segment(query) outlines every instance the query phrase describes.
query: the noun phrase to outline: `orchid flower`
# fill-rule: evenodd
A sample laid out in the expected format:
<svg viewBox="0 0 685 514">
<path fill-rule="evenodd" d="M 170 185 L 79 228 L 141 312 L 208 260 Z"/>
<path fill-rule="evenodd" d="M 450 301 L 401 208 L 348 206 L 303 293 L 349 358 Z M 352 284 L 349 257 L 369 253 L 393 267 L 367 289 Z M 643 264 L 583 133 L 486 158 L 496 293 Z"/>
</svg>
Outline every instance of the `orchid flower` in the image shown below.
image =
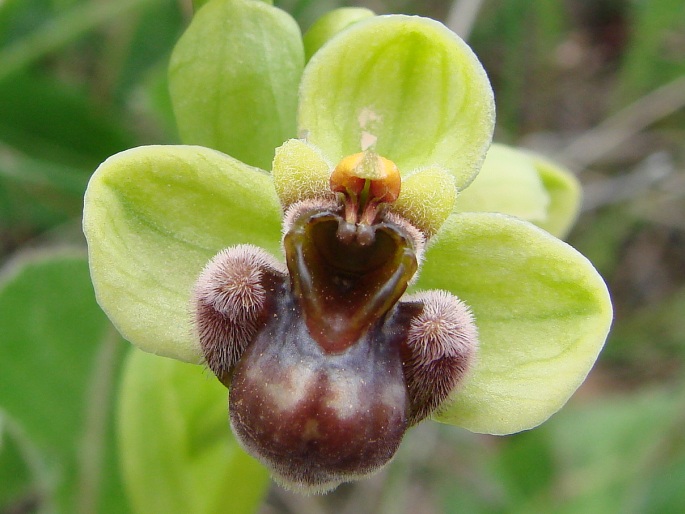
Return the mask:
<svg viewBox="0 0 685 514">
<path fill-rule="evenodd" d="M 141 147 L 112 156 L 97 169 L 86 192 L 84 218 L 92 280 L 101 306 L 124 337 L 142 350 L 208 367 L 229 389 L 229 416 L 236 438 L 285 485 L 307 491 L 323 491 L 378 470 L 392 458 L 407 429 L 427 418 L 484 433 L 507 434 L 535 427 L 563 406 L 591 369 L 608 333 L 613 313 L 606 285 L 588 260 L 544 229 L 563 236 L 577 213 L 578 186 L 570 176 L 538 156 L 496 145 L 489 151 L 494 124 L 494 96 L 485 72 L 471 49 L 441 23 L 421 17 L 375 16 L 363 9 L 337 9 L 318 22 L 303 38 L 289 15 L 261 1 L 211 0 L 203 4 L 175 49 L 170 64 L 170 88 L 180 135 L 186 145 Z"/>
</svg>

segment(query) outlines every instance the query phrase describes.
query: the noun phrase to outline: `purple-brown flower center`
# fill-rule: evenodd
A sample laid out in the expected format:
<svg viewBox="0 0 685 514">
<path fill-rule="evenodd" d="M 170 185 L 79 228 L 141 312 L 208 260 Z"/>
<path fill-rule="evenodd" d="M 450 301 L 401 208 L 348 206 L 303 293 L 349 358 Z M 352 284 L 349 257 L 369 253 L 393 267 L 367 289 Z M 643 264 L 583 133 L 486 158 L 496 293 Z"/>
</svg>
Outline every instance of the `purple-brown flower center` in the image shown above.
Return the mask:
<svg viewBox="0 0 685 514">
<path fill-rule="evenodd" d="M 264 250 L 245 244 L 223 250 L 204 269 L 195 286 L 195 318 L 200 342 L 208 366 L 229 389 L 230 425 L 245 448 L 273 471 L 275 478 L 288 486 L 321 492 L 379 469 L 393 457 L 407 428 L 427 417 L 448 398 L 467 370 L 478 341 L 470 310 L 458 298 L 441 290 L 402 298 L 416 272 L 425 241 L 422 232 L 386 207 L 399 196 L 399 172 L 391 162 L 368 151 L 342 160 L 331 176 L 331 190 L 339 194 L 337 203 L 328 196 L 303 200 L 291 206 L 285 216 L 284 246 L 287 270 Z"/>
</svg>

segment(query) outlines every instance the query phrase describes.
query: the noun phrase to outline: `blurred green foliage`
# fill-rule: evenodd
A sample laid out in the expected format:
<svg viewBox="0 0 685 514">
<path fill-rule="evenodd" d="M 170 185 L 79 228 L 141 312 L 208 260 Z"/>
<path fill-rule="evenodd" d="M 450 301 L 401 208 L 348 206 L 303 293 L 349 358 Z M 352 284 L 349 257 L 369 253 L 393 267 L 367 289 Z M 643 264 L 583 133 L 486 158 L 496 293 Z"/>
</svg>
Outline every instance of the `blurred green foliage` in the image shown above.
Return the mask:
<svg viewBox="0 0 685 514">
<path fill-rule="evenodd" d="M 83 192 L 94 167 L 111 154 L 136 145 L 177 142 L 168 96 L 166 70 L 170 50 L 193 14 L 191 0 L 0 0 L 0 253 L 4 266 L 0 280 L 0 513 L 57 512 L 128 512 L 130 508 L 116 460 L 113 409 L 124 346 L 95 304 L 80 238 L 76 250 L 55 249 L 75 242 L 64 227 L 79 222 Z M 361 505 L 359 512 L 564 512 L 681 513 L 685 508 L 685 378 L 685 203 L 683 98 L 673 95 L 664 115 L 580 169 L 590 204 L 571 236 L 571 242 L 594 262 L 609 283 L 617 310 L 613 334 L 591 377 L 566 408 L 538 429 L 506 438 L 475 436 L 450 427 L 420 427 L 411 432 L 394 463 L 377 480 L 344 487 L 324 499 L 296 501 L 275 489 L 268 498 L 271 512 L 336 512 L 344 506 Z M 497 100 L 499 140 L 530 145 L 554 158 L 556 152 L 573 161 L 574 154 L 564 153 L 583 133 L 606 138 L 607 133 L 592 127 L 658 88 L 685 76 L 685 6 L 681 0 L 531 2 L 504 0 L 482 3 L 470 41 L 492 78 Z M 404 1 L 361 4 L 380 12 L 418 13 L 445 20 L 453 3 Z M 334 1 L 291 0 L 275 3 L 291 11 L 305 29 L 325 11 L 342 3 Z M 652 180 L 650 155 L 667 156 L 667 170 Z M 237 486 L 260 492 L 248 473 Z M 26 250 L 47 245 L 39 254 Z M 636 186 L 632 178 L 647 177 Z"/>
<path fill-rule="evenodd" d="M 41 254 L 27 255 L 7 266 L 0 290 L 0 324 L 2 328 L 2 373 L 0 377 L 0 426 L 8 442 L 7 458 L 17 466 L 17 457 L 22 457 L 21 473 L 11 477 L 14 495 L 4 491 L 5 507 L 31 499 L 41 511 L 57 510 L 61 512 L 95 511 L 116 513 L 125 509 L 125 499 L 118 492 L 120 481 L 114 461 L 112 416 L 113 394 L 118 365 L 124 345 L 95 302 L 84 254 L 71 251 L 52 251 Z M 0 454 L 0 467 L 9 475 L 4 448 Z"/>
<path fill-rule="evenodd" d="M 633 101 L 659 86 L 684 75 L 685 71 L 685 4 L 678 0 L 661 0 L 656 2 L 636 2 L 629 14 L 631 26 L 631 43 L 625 53 L 619 77 L 619 102 Z"/>
</svg>

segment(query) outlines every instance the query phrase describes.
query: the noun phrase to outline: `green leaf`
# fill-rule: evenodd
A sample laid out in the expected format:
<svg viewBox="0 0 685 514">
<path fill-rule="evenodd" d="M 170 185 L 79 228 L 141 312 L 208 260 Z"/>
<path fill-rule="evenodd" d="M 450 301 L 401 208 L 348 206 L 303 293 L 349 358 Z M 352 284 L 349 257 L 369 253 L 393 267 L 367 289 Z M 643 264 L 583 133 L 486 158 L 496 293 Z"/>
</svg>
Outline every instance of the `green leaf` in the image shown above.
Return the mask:
<svg viewBox="0 0 685 514">
<path fill-rule="evenodd" d="M 0 409 L 0 512 L 11 512 L 13 507 L 31 498 L 35 498 L 40 493 L 38 487 L 34 485 L 34 478 L 32 474 L 32 470 L 24 451 L 26 445 L 21 444 L 25 441 L 19 441 L 20 437 L 13 428 L 12 420 L 8 419 L 8 415 Z"/>
<path fill-rule="evenodd" d="M 0 324 L 2 331 L 3 372 L 0 376 L 0 402 L 7 411 L 22 422 L 42 447 L 65 448 L 73 441 L 75 428 L 81 420 L 64 414 L 70 412 L 82 416 L 83 398 L 89 369 L 97 346 L 92 336 L 102 337 L 108 324 L 106 318 L 95 304 L 84 255 L 68 255 L 22 262 L 7 270 L 0 291 Z M 55 373 L 60 365 L 66 368 L 64 373 Z M 42 377 L 33 381 L 28 377 Z"/>
<path fill-rule="evenodd" d="M 78 217 L 82 208 L 82 200 L 89 174 L 83 170 L 28 156 L 0 144 L 0 228 L 7 235 L 12 234 L 18 238 L 26 237 L 25 234 L 36 228 L 50 228 L 70 218 Z"/>
<path fill-rule="evenodd" d="M 222 248 L 241 243 L 251 243 L 262 247 L 276 255 L 280 255 L 280 207 L 270 175 L 213 150 L 201 147 L 179 146 L 153 146 L 134 149 L 113 156 L 101 165 L 91 179 L 85 196 L 84 231 L 88 242 L 91 274 L 98 301 L 125 339 L 147 351 L 196 363 L 201 362 L 201 352 L 191 329 L 189 309 L 192 288 L 204 265 Z"/>
<path fill-rule="evenodd" d="M 54 252 L 18 260 L 5 271 L 0 287 L 0 351 L 3 371 L 0 375 L 0 405 L 21 427 L 21 432 L 40 454 L 45 466 L 38 489 L 45 494 L 43 501 L 48 505 L 53 502 L 59 505 L 61 512 L 126 512 L 118 487 L 116 463 L 108 458 L 113 442 L 111 415 L 112 386 L 119 362 L 120 340 L 95 301 L 85 256 L 78 252 Z"/>
<path fill-rule="evenodd" d="M 194 10 L 196 11 L 200 8 L 205 4 L 209 2 L 211 0 L 192 0 Z M 262 1 L 270 5 L 273 5 L 273 0 L 259 0 L 257 1 Z"/>
<path fill-rule="evenodd" d="M 198 10 L 210 0 L 192 0 L 193 7 L 194 11 L 197 11 Z"/>
<path fill-rule="evenodd" d="M 83 195 L 88 181 L 89 175 L 80 169 L 30 157 L 11 148 L 0 145 L 0 178 L 5 180 L 32 187 L 46 188 L 54 194 L 72 196 L 71 200 L 81 203 L 80 199 Z"/>
<path fill-rule="evenodd" d="M 20 74 L 0 82 L 0 104 L 2 108 L 0 119 L 0 140 L 19 151 L 38 159 L 48 160 L 84 169 L 84 177 L 100 162 L 110 155 L 133 145 L 135 141 L 120 122 L 120 116 L 108 112 L 88 99 L 87 94 L 67 87 L 55 80 L 30 74 Z"/>
<path fill-rule="evenodd" d="M 176 43 L 187 22 L 182 9 L 172 0 L 157 0 L 136 13 L 120 20 L 104 42 L 104 46 L 98 59 L 106 75 L 97 84 L 98 94 L 129 107 L 134 106 L 134 114 L 136 121 L 142 113 L 147 119 L 148 101 L 140 96 L 146 92 L 140 90 L 152 79 L 163 84 L 165 97 L 169 97 L 168 84 L 168 67 L 170 50 Z M 166 98 L 168 105 L 164 106 L 169 112 L 173 135 L 177 134 L 170 99 Z M 147 125 L 144 134 L 147 139 L 169 141 L 167 137 L 163 139 L 150 131 Z M 140 129 L 136 126 L 136 133 L 140 133 Z"/>
<path fill-rule="evenodd" d="M 81 2 L 43 22 L 41 26 L 15 40 L 5 48 L 0 48 L 0 83 L 13 74 L 27 68 L 40 59 L 88 33 L 103 24 L 117 17 L 159 0 L 123 0 L 116 2 Z"/>
<path fill-rule="evenodd" d="M 48 19 L 55 14 L 55 6 L 50 3 L 43 0 L 5 0 L 0 3 L 0 47 L 7 47 L 13 42 L 29 33 L 41 24 L 44 20 Z"/>
<path fill-rule="evenodd" d="M 574 482 L 573 495 L 564 502 L 564 513 L 575 514 L 598 512 L 678 513 L 682 511 L 684 496 L 682 485 L 685 474 L 685 448 L 682 428 L 685 396 L 681 385 L 676 391 L 671 386 L 661 390 L 645 388 L 632 394 L 617 394 L 596 398 L 583 404 L 571 405 L 543 427 L 552 442 L 557 463 L 563 466 L 563 474 L 556 483 Z M 558 511 L 559 498 L 554 496 L 548 507 L 540 512 Z"/>
<path fill-rule="evenodd" d="M 134 349 L 129 354 L 121 387 L 118 423 L 120 450 L 126 486 L 135 511 L 140 514 L 162 512 L 169 514 L 254 513 L 266 491 L 269 481 L 266 469 L 242 451 L 230 432 L 228 418 L 227 390 L 204 369 L 200 367 L 144 353 Z"/>
<path fill-rule="evenodd" d="M 464 386 L 454 394 L 453 400 L 436 419 L 461 426 L 473 431 L 503 434 L 529 429 L 541 423 L 563 406 L 588 373 L 604 343 L 612 320 L 612 307 L 606 286 L 590 262 L 570 246 L 528 223 L 505 215 L 485 213 L 468 213 L 451 216 L 436 237 L 437 241 L 428 249 L 422 272 L 416 287 L 423 289 L 445 289 L 460 297 L 472 308 L 480 334 L 480 346 L 477 362 L 465 380 Z"/>
<path fill-rule="evenodd" d="M 574 22 L 568 14 L 568 8 L 561 2 L 531 2 L 527 0 L 502 0 L 496 3 L 484 3 L 469 39 L 472 45 L 481 53 L 485 67 L 491 75 L 497 94 L 498 131 L 515 137 L 537 129 L 546 112 L 550 111 L 547 106 L 558 105 L 563 97 L 559 87 L 560 69 L 554 59 L 550 59 L 550 49 L 556 48 L 566 40 Z"/>
<path fill-rule="evenodd" d="M 508 492 L 508 497 L 504 499 L 505 504 L 510 512 L 536 512 L 535 506 L 540 497 L 544 497 L 544 492 L 552 486 L 556 471 L 554 457 L 550 444 L 548 433 L 544 430 L 534 430 L 516 434 L 506 439 L 502 444 L 490 465 L 501 486 Z M 520 509 L 521 505 L 525 506 L 528 510 Z"/>
<path fill-rule="evenodd" d="M 217 149 L 254 166 L 269 169 L 277 146 L 296 135 L 297 90 L 304 64 L 304 54 L 299 27 L 288 14 L 263 2 L 243 0 L 211 0 L 196 13 L 191 24 L 174 49 L 169 69 L 171 94 L 180 134 L 184 143 L 195 144 Z"/>
<path fill-rule="evenodd" d="M 334 36 L 354 24 L 375 15 L 370 9 L 353 7 L 344 7 L 330 11 L 319 18 L 308 30 L 303 37 L 305 52 L 305 58 L 307 62 L 316 52 L 320 48 Z"/>
<path fill-rule="evenodd" d="M 653 0 L 645 4 L 641 3 L 629 4 L 627 15 L 631 21 L 631 31 L 623 49 L 615 96 L 616 106 L 623 106 L 637 99 L 655 89 L 677 79 L 685 74 L 685 63 L 682 57 L 682 38 L 685 32 L 685 4 L 678 0 Z"/>
<path fill-rule="evenodd" d="M 481 170 L 472 184 L 459 195 L 456 205 L 457 212 L 494 212 L 511 215 L 532 222 L 540 222 L 545 220 L 550 199 L 535 168 L 533 160 L 524 152 L 498 144 L 493 144 L 489 149 Z"/>
<path fill-rule="evenodd" d="M 461 39 L 438 22 L 423 18 L 394 15 L 377 17 L 362 21 L 342 32 L 317 52 L 307 65 L 302 79 L 298 123 L 299 131 L 308 135 L 308 140 L 320 148 L 331 162 L 338 162 L 342 157 L 358 152 L 376 137 L 375 149 L 379 154 L 394 161 L 404 174 L 421 167 L 434 166 L 444 168 L 456 176 L 457 187 L 462 188 L 476 175 L 490 143 L 494 122 L 494 102 L 491 88 L 484 70 L 471 50 Z"/>
<path fill-rule="evenodd" d="M 611 361 L 614 366 L 620 367 L 628 374 L 633 375 L 631 368 L 639 372 L 645 372 L 649 377 L 650 371 L 675 364 L 676 360 L 685 361 L 685 316 L 685 287 L 681 286 L 676 291 L 661 298 L 651 300 L 631 309 L 630 316 L 625 318 L 617 325 L 612 333 L 612 344 L 605 352 L 604 357 Z M 645 347 L 645 341 L 650 341 L 649 348 Z M 619 252 L 624 256 L 624 249 Z"/>
</svg>

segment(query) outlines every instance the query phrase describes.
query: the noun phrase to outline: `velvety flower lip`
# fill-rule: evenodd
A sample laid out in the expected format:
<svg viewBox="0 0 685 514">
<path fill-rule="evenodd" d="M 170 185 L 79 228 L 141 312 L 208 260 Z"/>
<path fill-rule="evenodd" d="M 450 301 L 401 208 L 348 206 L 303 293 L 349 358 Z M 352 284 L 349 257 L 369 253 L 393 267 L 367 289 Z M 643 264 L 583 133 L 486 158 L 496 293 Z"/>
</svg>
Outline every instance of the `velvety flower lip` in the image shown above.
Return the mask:
<svg viewBox="0 0 685 514">
<path fill-rule="evenodd" d="M 586 377 L 604 343 L 613 317 L 608 290 L 591 263 L 571 247 L 528 221 L 563 235 L 576 215 L 579 196 L 574 181 L 540 157 L 494 147 L 486 157 L 494 123 L 494 102 L 486 74 L 467 45 L 437 21 L 405 16 L 359 17 L 357 24 L 330 23 L 331 39 L 309 38 L 318 49 L 304 68 L 304 50 L 297 26 L 284 12 L 263 3 L 244 0 L 210 0 L 199 11 L 176 48 L 170 68 L 172 98 L 184 141 L 198 146 L 145 146 L 110 157 L 94 173 L 85 196 L 84 219 L 91 273 L 98 301 L 123 336 L 143 350 L 195 363 L 206 362 L 223 382 L 231 385 L 231 423 L 244 444 L 286 482 L 320 490 L 374 470 L 391 458 L 406 428 L 426 416 L 480 432 L 504 434 L 535 427 L 559 409 Z M 330 172 L 346 157 L 366 149 L 395 163 L 401 175 L 401 194 L 359 230 L 370 203 L 367 195 L 357 211 L 354 189 L 332 194 Z M 435 381 L 427 394 L 422 386 L 432 369 L 419 347 L 436 348 L 453 312 L 464 335 L 471 315 L 479 337 L 478 358 L 462 356 L 458 383 Z M 289 416 L 293 429 L 285 432 L 300 442 L 323 441 L 314 470 L 304 474 L 303 466 L 281 467 L 287 455 L 306 463 L 309 450 L 286 452 L 268 425 L 255 422 L 256 406 L 269 402 Z M 349 461 L 335 428 L 349 411 L 357 413 L 362 397 L 376 416 L 349 426 L 351 452 L 374 454 L 368 461 Z M 342 314 L 338 335 L 349 344 L 338 347 L 324 336 L 321 323 L 339 310 Z M 354 252 L 327 251 L 341 233 L 348 233 L 351 223 Z M 354 379 L 369 379 L 368 391 L 335 382 L 349 365 Z M 197 316 L 207 305 L 220 322 L 203 326 Z M 360 349 L 373 348 L 374 359 L 340 360 Z M 368 446 L 387 426 L 395 427 L 386 445 Z M 305 407 L 297 407 L 300 389 L 317 391 Z M 459 191 L 464 202 L 492 212 L 459 212 Z M 285 209 L 284 244 L 288 274 L 281 263 L 281 220 Z M 187 308 L 194 290 L 199 337 Z M 345 301 L 346 289 L 364 292 L 365 301 Z M 424 334 L 437 318 L 436 343 L 428 344 Z M 252 397 L 256 377 L 272 377 Z M 488 175 L 473 181 L 484 159 Z M 292 352 L 309 364 L 296 368 Z M 278 333 L 286 346 L 269 345 Z M 496 163 L 504 153 L 511 170 Z M 266 168 L 273 158 L 272 175 L 252 166 Z M 231 271 L 245 269 L 236 283 Z M 524 194 L 506 195 L 520 185 Z M 361 217 L 349 220 L 347 207 Z M 442 291 L 427 298 L 423 290 Z"/>
<path fill-rule="evenodd" d="M 405 297 L 404 293 L 415 276 L 424 252 L 427 235 L 391 208 L 401 193 L 401 175 L 395 163 L 369 150 L 343 158 L 329 174 L 328 185 L 322 192 L 311 187 L 308 196 L 290 204 L 284 200 L 283 242 L 287 270 L 260 248 L 241 244 L 219 252 L 204 269 L 194 288 L 194 320 L 204 358 L 211 371 L 230 389 L 229 408 L 232 430 L 246 449 L 268 467 L 277 481 L 302 491 L 321 492 L 378 470 L 392 458 L 407 429 L 434 413 L 456 389 L 468 371 L 477 349 L 477 332 L 471 312 L 463 302 L 447 291 L 429 291 Z M 292 169 L 281 170 L 286 177 Z M 293 197 L 285 187 L 287 199 Z"/>
</svg>

